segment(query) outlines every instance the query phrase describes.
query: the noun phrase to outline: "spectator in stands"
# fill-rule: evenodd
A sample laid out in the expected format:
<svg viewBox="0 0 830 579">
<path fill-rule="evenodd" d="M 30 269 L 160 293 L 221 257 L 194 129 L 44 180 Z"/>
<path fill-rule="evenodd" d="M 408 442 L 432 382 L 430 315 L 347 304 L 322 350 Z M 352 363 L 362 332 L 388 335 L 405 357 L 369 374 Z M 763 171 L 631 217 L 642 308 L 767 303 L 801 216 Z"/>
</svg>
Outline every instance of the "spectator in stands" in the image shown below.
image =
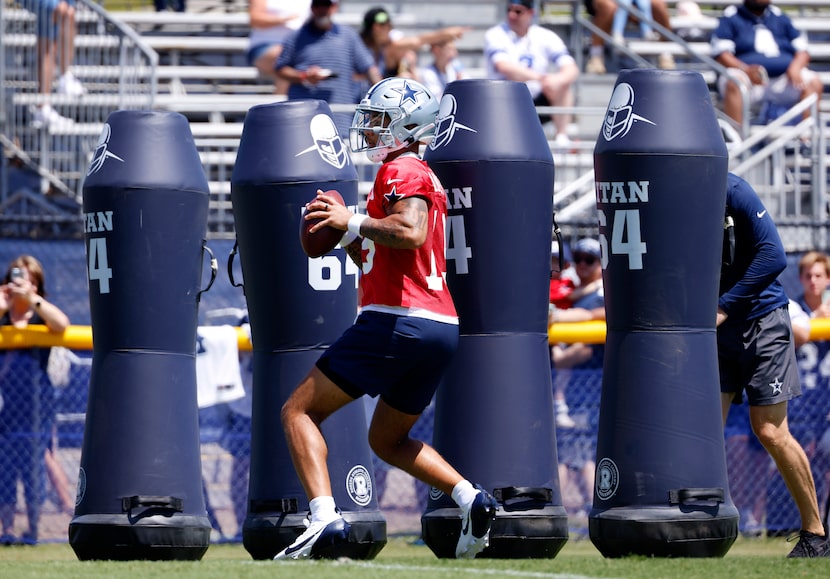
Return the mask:
<svg viewBox="0 0 830 579">
<path fill-rule="evenodd" d="M 489 78 L 525 82 L 536 106 L 572 107 L 574 103 L 573 85 L 579 74 L 578 67 L 561 38 L 552 31 L 533 23 L 534 13 L 534 0 L 509 0 L 507 8 L 507 20 L 486 31 L 484 50 Z M 567 131 L 572 115 L 568 113 L 554 115 L 555 141 L 559 148 L 565 149 L 571 146 Z M 543 114 L 539 119 L 544 123 L 551 119 Z M 555 70 L 548 71 L 552 64 Z"/>
<path fill-rule="evenodd" d="M 576 275 L 573 271 L 571 262 L 572 260 L 569 248 L 566 243 L 562 243 L 562 250 L 560 255 L 560 245 L 558 240 L 554 240 L 551 245 L 551 271 L 549 293 L 550 312 L 551 316 L 549 323 L 553 322 L 552 315 L 558 309 L 566 309 L 571 307 L 571 296 L 576 286 L 575 279 Z"/>
<path fill-rule="evenodd" d="M 33 347 L 0 351 L 0 381 L 3 404 L 0 413 L 0 522 L 3 528 L 0 544 L 20 543 L 37 544 L 41 504 L 45 496 L 45 455 L 51 443 L 54 421 L 54 389 L 48 378 L 47 369 L 50 348 Z M 23 254 L 11 262 L 0 287 L 0 325 L 22 328 L 35 324 L 44 324 L 52 333 L 61 333 L 69 326 L 69 319 L 60 308 L 46 300 L 45 278 L 42 266 L 36 258 Z M 19 539 L 13 535 L 16 508 L 18 480 L 22 481 L 28 520 L 28 531 Z"/>
<path fill-rule="evenodd" d="M 396 76 L 418 80 L 417 75 L 418 53 L 424 46 L 460 39 L 469 28 L 460 26 L 447 27 L 414 35 L 406 35 L 401 31 L 393 28 L 390 14 L 382 7 L 375 7 L 368 10 L 364 15 L 360 36 L 372 54 L 383 79 Z"/>
<path fill-rule="evenodd" d="M 464 76 L 462 63 L 457 59 L 458 51 L 454 41 L 452 40 L 430 44 L 432 60 L 428 66 L 417 69 L 421 81 L 439 101 L 447 84 L 460 79 Z"/>
<path fill-rule="evenodd" d="M 51 95 L 53 88 L 53 82 L 57 68 L 60 72 L 58 87 L 58 93 L 76 97 L 85 93 L 86 89 L 70 71 L 74 58 L 74 41 L 76 33 L 75 10 L 74 0 L 21 0 L 21 4 L 37 16 L 38 92 L 43 95 Z M 33 109 L 32 127 L 39 129 L 45 127 L 66 126 L 72 124 L 72 120 L 59 114 L 47 101 Z"/>
<path fill-rule="evenodd" d="M 357 100 L 354 84 L 355 76 L 367 77 L 372 84 L 382 79 L 371 54 L 353 28 L 336 24 L 332 19 L 339 6 L 339 0 L 311 0 L 311 16 L 298 30 L 287 37 L 276 65 L 277 74 L 291 84 L 287 94 L 289 99 L 320 99 L 332 104 L 355 104 Z M 353 115 L 349 113 L 332 113 L 341 138 L 348 141 L 348 131 Z"/>
<path fill-rule="evenodd" d="M 830 296 L 827 291 L 830 284 L 830 256 L 820 251 L 809 251 L 802 256 L 798 264 L 799 280 L 804 291 L 797 300 L 798 304 L 813 318 L 820 317 L 830 317 Z"/>
<path fill-rule="evenodd" d="M 575 244 L 572 252 L 575 270 L 579 282 L 566 298 L 572 307 L 554 309 L 549 319 L 549 323 L 568 322 L 576 322 L 605 319 L 604 296 L 602 281 L 602 269 L 600 261 L 600 245 L 597 240 L 590 238 L 583 238 Z M 604 352 L 604 345 L 591 345 L 583 343 L 575 343 L 566 345 L 555 345 L 552 349 L 552 361 L 555 368 L 577 370 L 601 369 Z M 555 397 L 555 412 L 557 425 L 564 427 L 572 426 L 572 420 L 569 416 L 569 406 L 566 400 L 566 387 L 560 384 L 554 391 L 560 391 Z"/>
<path fill-rule="evenodd" d="M 185 0 L 154 0 L 155 7 L 158 12 L 167 10 L 168 8 L 172 11 L 177 12 L 185 12 Z"/>
<path fill-rule="evenodd" d="M 277 59 L 282 51 L 282 44 L 288 35 L 299 28 L 309 15 L 309 7 L 294 0 L 250 0 L 249 9 L 250 30 L 247 57 L 248 64 L 256 67 L 260 74 L 273 80 L 275 84 L 274 94 L 286 94 L 288 89 L 288 83 L 277 76 L 275 69 Z"/>
<path fill-rule="evenodd" d="M 744 0 L 742 5 L 726 7 L 711 38 L 712 56 L 729 70 L 730 76 L 739 82 L 740 86 L 721 75 L 718 81 L 718 87 L 723 103 L 723 112 L 740 125 L 744 122 L 744 105 L 741 87 L 748 92 L 750 112 L 757 111 L 761 122 L 769 122 L 809 95 L 822 95 L 823 87 L 818 75 L 807 67 L 809 59 L 806 34 L 797 30 L 788 16 L 768 0 Z"/>
<path fill-rule="evenodd" d="M 599 403 L 604 344 L 573 343 L 554 345 L 551 350 L 553 372 L 555 424 L 557 428 L 557 441 L 560 479 L 564 487 L 574 483 L 583 503 L 576 508 L 587 513 L 590 509 L 593 496 L 596 446 L 595 441 L 599 415 Z M 579 283 L 567 297 L 572 306 L 568 308 L 556 308 L 552 317 L 554 322 L 574 322 L 605 319 L 604 300 L 599 242 L 592 238 L 583 238 L 574 244 L 572 254 Z"/>
<path fill-rule="evenodd" d="M 784 248 L 774 223 L 753 188 L 743 179 L 730 173 L 727 182 L 726 213 L 734 219 L 734 257 L 722 266 L 716 319 L 722 414 L 725 423 L 731 403 L 742 403 L 744 390 L 748 397 L 750 422 L 754 433 L 773 459 L 793 498 L 802 520 L 799 540 L 788 557 L 827 557 L 830 549 L 818 509 L 816 487 L 807 455 L 788 428 L 788 401 L 802 394 L 794 347 L 792 326 L 787 310 L 789 301 L 778 278 L 787 265 Z"/>
<path fill-rule="evenodd" d="M 584 0 L 586 10 L 592 17 L 592 23 L 608 35 L 612 35 L 615 17 L 624 10 L 619 10 L 616 0 Z M 589 74 L 606 74 L 606 68 L 604 55 L 605 47 L 605 42 L 602 36 L 594 33 L 591 38 L 591 43 L 589 51 L 589 58 L 584 71 Z M 646 15 L 650 12 L 654 21 L 667 29 L 671 29 L 669 10 L 665 0 L 650 0 L 649 11 L 642 10 Z M 673 56 L 668 52 L 663 52 L 658 57 L 657 66 L 662 69 L 673 70 L 676 66 Z M 652 31 L 651 38 L 657 37 L 664 41 L 668 41 L 668 39 Z M 626 25 L 630 18 L 625 18 Z M 623 39 L 617 38 L 618 42 Z"/>
<path fill-rule="evenodd" d="M 626 10 L 619 8 L 620 5 L 627 6 L 633 6 L 640 10 L 646 18 L 638 22 L 642 38 L 647 39 L 652 39 L 654 34 L 652 26 L 648 21 L 653 19 L 651 0 L 618 0 L 618 6 L 615 12 L 612 27 L 612 35 L 615 41 L 620 43 L 624 42 L 625 30 L 632 15 Z"/>
</svg>

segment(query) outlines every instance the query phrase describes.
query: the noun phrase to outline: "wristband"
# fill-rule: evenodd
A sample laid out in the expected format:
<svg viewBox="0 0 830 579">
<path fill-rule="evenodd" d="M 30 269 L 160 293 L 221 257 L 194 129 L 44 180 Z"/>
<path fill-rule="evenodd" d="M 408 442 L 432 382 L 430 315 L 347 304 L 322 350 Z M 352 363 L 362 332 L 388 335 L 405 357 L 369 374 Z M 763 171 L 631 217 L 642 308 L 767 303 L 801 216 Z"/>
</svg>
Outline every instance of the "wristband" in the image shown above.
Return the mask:
<svg viewBox="0 0 830 579">
<path fill-rule="evenodd" d="M 360 234 L 360 228 L 362 224 L 368 217 L 367 215 L 359 214 L 355 214 L 349 219 L 347 227 L 349 233 L 350 232 L 357 236 L 361 235 Z"/>
<path fill-rule="evenodd" d="M 345 231 L 339 243 L 340 248 L 345 248 L 349 245 L 356 239 L 360 236 L 350 231 Z"/>
</svg>

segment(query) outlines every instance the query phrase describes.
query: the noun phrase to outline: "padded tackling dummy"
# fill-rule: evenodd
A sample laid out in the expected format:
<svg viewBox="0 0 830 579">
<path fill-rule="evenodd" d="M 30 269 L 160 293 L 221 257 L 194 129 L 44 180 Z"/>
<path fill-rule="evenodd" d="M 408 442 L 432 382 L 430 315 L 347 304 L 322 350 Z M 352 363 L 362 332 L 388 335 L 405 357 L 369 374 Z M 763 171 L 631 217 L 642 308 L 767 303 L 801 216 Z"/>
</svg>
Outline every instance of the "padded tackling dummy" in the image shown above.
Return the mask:
<svg viewBox="0 0 830 579">
<path fill-rule="evenodd" d="M 108 117 L 87 173 L 83 189 L 83 211 L 93 345 L 93 355 L 75 513 L 69 527 L 69 541 L 79 559 L 200 559 L 208 548 L 211 530 L 202 489 L 195 358 L 198 309 L 207 224 L 209 188 L 186 117 L 174 112 L 118 111 Z"/>
<path fill-rule="evenodd" d="M 333 124 L 328 103 L 316 100 L 298 100 L 251 107 L 246 117 L 231 182 L 233 209 L 253 342 L 253 400 L 249 508 L 243 527 L 243 544 L 254 559 L 269 559 L 291 543 L 303 530 L 309 504 L 291 461 L 280 420 L 281 407 L 324 350 L 355 320 L 357 308 L 358 269 L 341 248 L 313 260 L 304 254 L 297 233 L 303 205 L 314 199 L 317 190 L 337 189 L 348 206 L 357 207 L 357 172 Z M 329 447 L 328 463 L 335 501 L 352 528 L 346 555 L 358 559 L 373 558 L 386 544 L 386 523 L 378 507 L 363 401 L 357 400 L 329 417 L 321 426 Z"/>
<path fill-rule="evenodd" d="M 523 83 L 489 80 L 466 80 L 450 83 L 444 93 L 436 122 L 436 136 L 424 155 L 448 193 L 447 280 L 460 317 L 460 346 L 436 395 L 434 445 L 467 479 L 482 484 L 500 503 L 489 544 L 480 557 L 554 557 L 568 539 L 568 527 L 559 487 L 547 329 L 554 172 L 553 159 L 529 93 Z M 454 557 L 460 530 L 460 511 L 451 498 L 433 489 L 422 522 L 423 539 L 438 557 Z"/>
<path fill-rule="evenodd" d="M 723 557 L 737 537 L 738 512 L 729 495 L 721 413 L 715 319 L 722 252 L 728 155 L 705 82 L 697 72 L 638 69 L 622 72 L 618 77 L 595 149 L 595 177 L 607 320 L 607 332 L 597 449 L 596 483 L 589 525 L 590 538 L 604 556 Z"/>
</svg>

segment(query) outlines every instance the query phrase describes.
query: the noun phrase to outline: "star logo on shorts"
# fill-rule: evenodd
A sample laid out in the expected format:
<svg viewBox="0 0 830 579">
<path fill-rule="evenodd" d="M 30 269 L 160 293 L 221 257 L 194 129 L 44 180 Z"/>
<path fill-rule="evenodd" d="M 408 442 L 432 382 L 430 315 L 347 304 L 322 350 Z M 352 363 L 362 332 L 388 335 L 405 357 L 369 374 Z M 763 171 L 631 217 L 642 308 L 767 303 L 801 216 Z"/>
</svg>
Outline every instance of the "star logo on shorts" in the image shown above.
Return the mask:
<svg viewBox="0 0 830 579">
<path fill-rule="evenodd" d="M 782 389 L 783 383 L 782 384 L 776 376 L 776 380 L 768 385 L 772 388 L 772 393 L 773 395 L 777 395 L 782 393 Z"/>
</svg>

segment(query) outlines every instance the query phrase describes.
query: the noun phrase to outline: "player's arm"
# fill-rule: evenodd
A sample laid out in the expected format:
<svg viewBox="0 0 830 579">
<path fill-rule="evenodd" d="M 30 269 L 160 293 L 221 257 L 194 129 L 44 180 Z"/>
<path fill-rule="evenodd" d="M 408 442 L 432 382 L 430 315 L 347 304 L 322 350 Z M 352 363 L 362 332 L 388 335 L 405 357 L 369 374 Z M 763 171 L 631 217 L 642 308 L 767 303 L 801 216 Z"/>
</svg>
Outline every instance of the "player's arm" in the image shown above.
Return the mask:
<svg viewBox="0 0 830 579">
<path fill-rule="evenodd" d="M 358 267 L 362 269 L 362 238 L 357 237 L 345 246 L 341 245 L 348 256 Z"/>
<path fill-rule="evenodd" d="M 348 251 L 361 237 L 370 239 L 376 243 L 398 249 L 415 249 L 421 246 L 426 240 L 428 228 L 428 204 L 425 199 L 415 196 L 400 199 L 388 207 L 386 217 L 377 219 L 361 214 L 354 214 L 346 207 L 336 204 L 323 193 L 308 206 L 311 212 L 307 214 L 307 218 L 319 218 L 323 220 L 310 229 L 313 232 L 327 225 L 356 235 L 359 239 L 351 239 L 344 244 Z"/>
<path fill-rule="evenodd" d="M 428 204 L 422 197 L 407 197 L 397 201 L 389 207 L 387 216 L 381 219 L 366 218 L 360 225 L 360 235 L 370 239 L 376 243 L 398 249 L 415 249 L 421 246 L 426 241 L 428 226 Z"/>
</svg>

